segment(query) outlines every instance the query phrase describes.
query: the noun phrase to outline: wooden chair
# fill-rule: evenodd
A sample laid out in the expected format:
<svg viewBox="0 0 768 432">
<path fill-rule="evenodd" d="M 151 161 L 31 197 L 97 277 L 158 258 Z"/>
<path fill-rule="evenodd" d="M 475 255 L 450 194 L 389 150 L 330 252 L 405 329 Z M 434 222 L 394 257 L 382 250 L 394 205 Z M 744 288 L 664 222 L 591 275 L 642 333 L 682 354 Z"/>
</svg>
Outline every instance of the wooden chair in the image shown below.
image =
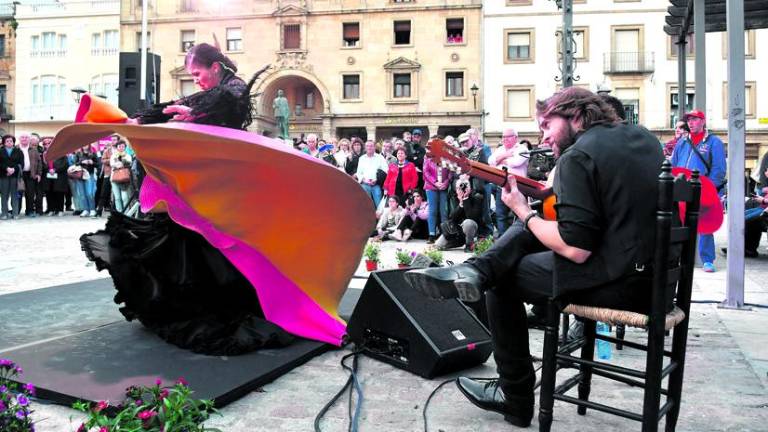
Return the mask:
<svg viewBox="0 0 768 432">
<path fill-rule="evenodd" d="M 560 312 L 552 298 L 548 303 L 542 366 L 539 421 L 540 431 L 548 432 L 552 425 L 554 399 L 578 405 L 577 414 L 584 415 L 589 408 L 641 422 L 643 432 L 657 431 L 659 422 L 666 414 L 666 432 L 674 432 L 680 408 L 687 340 L 689 311 L 696 245 L 700 190 L 698 171 L 687 181 L 682 175 L 676 178 L 671 175 L 671 164 L 664 162 L 659 180 L 659 193 L 656 224 L 656 241 L 654 257 L 652 299 L 650 315 L 626 311 L 594 307 L 587 305 L 569 305 L 562 311 L 576 315 L 585 319 L 584 339 L 570 342 L 558 347 L 558 329 Z M 591 401 L 589 398 L 593 375 L 644 388 L 643 413 L 631 412 Z M 646 352 L 646 370 L 636 370 L 607 363 L 594 361 L 594 347 L 596 338 Z M 596 334 L 596 321 L 647 328 L 647 345 Z M 557 369 L 575 366 L 580 371 L 574 376 L 555 388 Z M 673 330 L 672 351 L 665 351 L 664 345 L 666 330 Z M 679 223 L 678 203 L 686 202 L 683 224 Z M 569 396 L 565 393 L 578 384 L 578 397 Z M 674 309 L 666 313 L 668 301 L 674 292 Z M 581 346 L 580 358 L 570 355 Z M 665 355 L 670 360 L 667 366 L 662 365 Z M 668 377 L 667 388 L 662 388 L 662 381 Z M 666 399 L 661 406 L 661 395 Z"/>
</svg>

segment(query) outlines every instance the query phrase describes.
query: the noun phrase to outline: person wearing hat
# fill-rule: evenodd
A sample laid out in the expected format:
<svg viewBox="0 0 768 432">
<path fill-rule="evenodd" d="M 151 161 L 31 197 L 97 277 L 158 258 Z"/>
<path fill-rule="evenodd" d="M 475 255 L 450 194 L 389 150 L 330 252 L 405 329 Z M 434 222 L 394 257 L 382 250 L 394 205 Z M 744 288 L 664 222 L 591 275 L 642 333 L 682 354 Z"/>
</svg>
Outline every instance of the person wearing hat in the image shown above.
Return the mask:
<svg viewBox="0 0 768 432">
<path fill-rule="evenodd" d="M 418 181 L 417 187 L 423 190 L 424 183 L 422 170 L 424 159 L 426 155 L 426 149 L 421 145 L 422 133 L 422 129 L 416 128 L 412 130 L 411 141 L 411 150 L 407 159 L 417 167 Z"/>
<path fill-rule="evenodd" d="M 700 174 L 709 178 L 722 196 L 724 191 L 726 168 L 726 159 L 723 141 L 713 134 L 708 133 L 706 129 L 706 116 L 701 110 L 692 110 L 683 117 L 690 131 L 687 136 L 683 135 L 676 144 L 670 160 L 673 167 L 681 167 L 693 170 L 698 170 Z M 710 234 L 701 234 L 699 238 L 699 255 L 705 272 L 714 272 L 715 250 L 714 236 Z"/>
</svg>

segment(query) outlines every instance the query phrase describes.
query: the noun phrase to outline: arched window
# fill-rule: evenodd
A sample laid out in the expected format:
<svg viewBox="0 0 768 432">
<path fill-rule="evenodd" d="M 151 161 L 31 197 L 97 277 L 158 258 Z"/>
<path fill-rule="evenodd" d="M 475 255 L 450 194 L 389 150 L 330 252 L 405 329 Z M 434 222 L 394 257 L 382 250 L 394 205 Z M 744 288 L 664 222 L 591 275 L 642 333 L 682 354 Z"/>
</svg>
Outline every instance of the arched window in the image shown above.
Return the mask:
<svg viewBox="0 0 768 432">
<path fill-rule="evenodd" d="M 69 103 L 71 99 L 68 94 L 68 88 L 66 82 L 66 78 L 62 76 L 50 75 L 42 75 L 31 79 L 31 97 L 33 105 L 50 105 L 65 104 Z"/>
</svg>

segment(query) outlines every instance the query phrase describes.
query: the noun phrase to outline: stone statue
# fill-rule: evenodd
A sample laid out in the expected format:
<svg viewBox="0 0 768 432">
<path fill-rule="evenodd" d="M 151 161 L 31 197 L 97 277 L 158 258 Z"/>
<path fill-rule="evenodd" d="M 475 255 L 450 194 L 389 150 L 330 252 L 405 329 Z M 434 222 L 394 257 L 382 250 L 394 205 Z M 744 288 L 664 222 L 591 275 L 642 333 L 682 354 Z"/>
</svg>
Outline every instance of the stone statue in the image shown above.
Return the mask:
<svg viewBox="0 0 768 432">
<path fill-rule="evenodd" d="M 289 119 L 291 115 L 290 107 L 282 89 L 279 89 L 276 97 L 273 102 L 274 116 L 276 120 L 278 128 L 278 135 L 284 139 L 289 139 Z"/>
</svg>

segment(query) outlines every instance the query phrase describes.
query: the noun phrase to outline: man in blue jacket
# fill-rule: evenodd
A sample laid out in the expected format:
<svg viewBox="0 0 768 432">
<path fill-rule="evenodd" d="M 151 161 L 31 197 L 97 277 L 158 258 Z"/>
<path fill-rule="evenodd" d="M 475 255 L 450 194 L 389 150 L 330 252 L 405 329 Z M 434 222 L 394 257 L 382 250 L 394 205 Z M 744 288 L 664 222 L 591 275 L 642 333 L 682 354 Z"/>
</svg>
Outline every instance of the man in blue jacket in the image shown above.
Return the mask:
<svg viewBox="0 0 768 432">
<path fill-rule="evenodd" d="M 707 132 L 705 114 L 697 109 L 685 114 L 683 120 L 687 122 L 690 132 L 688 137 L 682 136 L 676 145 L 670 160 L 674 167 L 683 167 L 692 170 L 697 170 L 712 181 L 721 197 L 724 191 L 726 168 L 726 162 L 724 146 L 723 142 L 716 136 Z M 714 272 L 715 249 L 714 238 L 712 234 L 701 234 L 699 238 L 699 254 L 705 272 Z"/>
</svg>

